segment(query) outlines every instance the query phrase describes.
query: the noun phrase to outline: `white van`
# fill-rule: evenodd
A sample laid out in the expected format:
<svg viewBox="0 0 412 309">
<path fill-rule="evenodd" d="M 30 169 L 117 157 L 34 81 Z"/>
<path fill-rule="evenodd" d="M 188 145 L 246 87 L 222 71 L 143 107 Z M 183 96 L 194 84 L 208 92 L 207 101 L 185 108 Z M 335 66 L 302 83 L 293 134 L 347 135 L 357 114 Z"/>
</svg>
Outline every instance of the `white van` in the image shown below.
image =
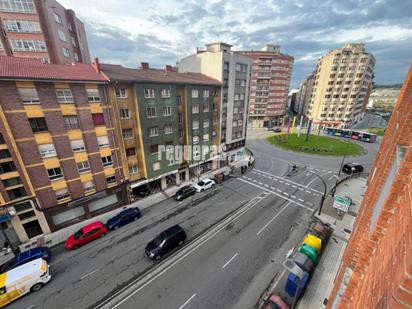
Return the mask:
<svg viewBox="0 0 412 309">
<path fill-rule="evenodd" d="M 45 260 L 40 258 L 22 265 L 0 275 L 0 307 L 3 307 L 16 299 L 28 293 L 40 290 L 46 283 L 50 281 L 51 277 L 49 269 L 49 266 Z"/>
</svg>

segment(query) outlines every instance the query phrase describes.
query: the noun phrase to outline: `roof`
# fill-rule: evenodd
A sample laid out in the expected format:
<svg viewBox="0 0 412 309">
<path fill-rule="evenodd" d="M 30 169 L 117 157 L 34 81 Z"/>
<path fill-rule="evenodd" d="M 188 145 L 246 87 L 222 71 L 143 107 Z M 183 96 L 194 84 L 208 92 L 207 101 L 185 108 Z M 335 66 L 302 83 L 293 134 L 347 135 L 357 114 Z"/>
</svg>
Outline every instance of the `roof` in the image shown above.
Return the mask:
<svg viewBox="0 0 412 309">
<path fill-rule="evenodd" d="M 47 263 L 42 258 L 38 258 L 38 259 L 31 261 L 0 275 L 0 287 L 5 286 L 13 284 L 16 281 L 21 279 L 22 277 L 33 274 L 33 273 L 42 270 L 40 271 L 45 271 L 47 268 Z"/>
<path fill-rule="evenodd" d="M 182 84 L 205 85 L 213 85 L 220 86 L 221 82 L 217 80 L 200 73 L 194 73 L 190 72 L 184 73 L 173 71 L 167 71 L 163 69 L 137 69 L 127 68 L 120 65 L 104 64 L 100 65 L 102 71 L 110 80 L 115 81 L 140 82 L 162 83 L 173 84 Z"/>
<path fill-rule="evenodd" d="M 107 79 L 102 75 L 97 73 L 92 65 L 90 64 L 77 63 L 72 65 L 50 64 L 43 63 L 40 59 L 26 58 L 21 58 L 9 56 L 0 56 L 0 79 L 10 79 L 33 80 L 45 80 L 68 81 L 78 81 L 107 82 Z"/>
</svg>

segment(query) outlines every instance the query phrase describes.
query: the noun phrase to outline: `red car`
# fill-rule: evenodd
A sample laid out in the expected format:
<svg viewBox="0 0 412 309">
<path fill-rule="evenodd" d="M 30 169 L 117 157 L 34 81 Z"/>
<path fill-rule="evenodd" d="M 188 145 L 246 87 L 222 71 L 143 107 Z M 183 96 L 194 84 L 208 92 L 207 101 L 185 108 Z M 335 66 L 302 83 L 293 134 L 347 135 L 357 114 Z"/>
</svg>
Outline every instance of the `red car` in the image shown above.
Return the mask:
<svg viewBox="0 0 412 309">
<path fill-rule="evenodd" d="M 106 227 L 101 221 L 97 221 L 90 224 L 82 228 L 67 239 L 65 243 L 65 248 L 69 250 L 76 249 L 83 245 L 101 237 L 105 236 L 108 231 Z"/>
<path fill-rule="evenodd" d="M 289 305 L 284 302 L 278 295 L 274 294 L 271 294 L 265 302 L 263 308 L 264 309 L 288 309 L 290 308 Z"/>
</svg>

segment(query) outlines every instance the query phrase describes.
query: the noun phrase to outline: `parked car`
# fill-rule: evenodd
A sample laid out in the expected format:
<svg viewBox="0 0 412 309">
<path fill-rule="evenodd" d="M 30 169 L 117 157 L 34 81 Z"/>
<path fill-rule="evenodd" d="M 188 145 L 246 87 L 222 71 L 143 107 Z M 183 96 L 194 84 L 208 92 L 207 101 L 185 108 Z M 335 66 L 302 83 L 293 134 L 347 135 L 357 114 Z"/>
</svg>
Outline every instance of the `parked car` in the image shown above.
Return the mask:
<svg viewBox="0 0 412 309">
<path fill-rule="evenodd" d="M 101 237 L 105 236 L 108 230 L 106 226 L 100 221 L 97 221 L 87 225 L 72 235 L 66 240 L 65 244 L 65 248 L 69 250 L 74 250 L 92 241 Z"/>
<path fill-rule="evenodd" d="M 13 258 L 5 263 L 0 267 L 0 273 L 3 273 L 24 264 L 37 259 L 40 258 L 44 259 L 48 262 L 50 262 L 51 258 L 51 250 L 47 247 L 38 247 L 25 251 L 18 254 Z"/>
<path fill-rule="evenodd" d="M 160 233 L 157 237 L 147 244 L 145 251 L 146 255 L 151 259 L 158 260 L 164 255 L 179 246 L 182 246 L 186 238 L 186 234 L 182 227 L 175 225 Z"/>
<path fill-rule="evenodd" d="M 277 127 L 274 127 L 273 130 L 275 133 L 279 133 L 282 132 L 281 128 Z"/>
<path fill-rule="evenodd" d="M 196 193 L 196 189 L 193 187 L 187 185 L 181 188 L 177 191 L 175 195 L 175 199 L 178 201 L 180 201 L 186 198 L 195 194 Z"/>
<path fill-rule="evenodd" d="M 195 188 L 197 192 L 201 192 L 211 188 L 215 185 L 215 181 L 214 181 L 209 178 L 203 178 L 203 179 L 194 185 L 194 189 Z"/>
<path fill-rule="evenodd" d="M 136 207 L 137 208 L 129 208 L 122 211 L 118 214 L 107 221 L 106 226 L 109 230 L 116 230 L 120 227 L 134 221 L 138 220 L 142 215 L 140 209 Z"/>
<path fill-rule="evenodd" d="M 281 297 L 275 294 L 272 294 L 266 299 L 264 304 L 263 309 L 288 309 L 290 308 L 289 305 L 284 302 Z"/>
<path fill-rule="evenodd" d="M 343 172 L 349 174 L 361 173 L 364 169 L 363 166 L 357 163 L 348 163 L 344 165 L 342 169 Z"/>
</svg>

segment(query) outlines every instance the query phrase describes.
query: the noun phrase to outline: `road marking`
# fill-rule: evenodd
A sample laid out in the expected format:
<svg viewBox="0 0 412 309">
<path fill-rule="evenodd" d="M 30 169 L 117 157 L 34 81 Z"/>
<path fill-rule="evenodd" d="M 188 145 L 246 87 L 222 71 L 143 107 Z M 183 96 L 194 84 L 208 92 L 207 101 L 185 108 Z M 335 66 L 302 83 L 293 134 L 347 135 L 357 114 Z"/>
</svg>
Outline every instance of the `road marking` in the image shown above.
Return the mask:
<svg viewBox="0 0 412 309">
<path fill-rule="evenodd" d="M 231 257 L 222 267 L 223 270 L 233 259 L 237 257 L 238 253 L 235 253 L 237 254 L 233 254 L 235 255 Z"/>
<path fill-rule="evenodd" d="M 298 187 L 292 184 L 291 186 L 294 188 L 296 188 Z"/>
<path fill-rule="evenodd" d="M 179 307 L 179 309 L 181 309 L 185 307 L 196 295 L 197 294 L 193 294 L 184 304 Z"/>
<path fill-rule="evenodd" d="M 309 193 L 313 193 L 311 191 L 307 190 L 305 190 L 305 192 Z"/>
<path fill-rule="evenodd" d="M 338 176 L 337 175 L 333 175 L 328 179 L 330 180 L 335 177 L 336 177 L 337 180 L 338 178 Z"/>
<path fill-rule="evenodd" d="M 279 194 L 274 191 L 270 190 L 248 181 L 241 178 L 238 178 L 238 180 L 248 183 L 251 185 L 255 186 L 263 190 L 269 191 L 271 193 L 277 196 L 292 202 L 297 205 L 307 210 L 312 211 L 314 210 L 302 204 L 292 200 L 284 196 Z"/>
<path fill-rule="evenodd" d="M 304 201 L 304 200 L 300 198 L 297 199 L 302 202 Z"/>
<path fill-rule="evenodd" d="M 281 183 L 283 183 L 285 182 L 281 180 L 277 180 Z"/>
<path fill-rule="evenodd" d="M 35 307 L 34 305 L 30 305 L 30 306 L 25 309 L 31 309 Z"/>
<path fill-rule="evenodd" d="M 261 185 L 263 185 L 263 183 L 261 182 L 257 182 Z"/>
<path fill-rule="evenodd" d="M 80 278 L 80 280 L 83 280 L 88 277 L 92 275 L 103 268 L 105 266 L 100 266 L 100 267 L 88 273 Z"/>
<path fill-rule="evenodd" d="M 278 213 L 263 226 L 257 233 L 257 235 L 260 235 L 270 224 L 271 223 L 280 215 L 283 211 L 284 210 L 289 206 L 291 202 L 288 202 Z"/>
</svg>

